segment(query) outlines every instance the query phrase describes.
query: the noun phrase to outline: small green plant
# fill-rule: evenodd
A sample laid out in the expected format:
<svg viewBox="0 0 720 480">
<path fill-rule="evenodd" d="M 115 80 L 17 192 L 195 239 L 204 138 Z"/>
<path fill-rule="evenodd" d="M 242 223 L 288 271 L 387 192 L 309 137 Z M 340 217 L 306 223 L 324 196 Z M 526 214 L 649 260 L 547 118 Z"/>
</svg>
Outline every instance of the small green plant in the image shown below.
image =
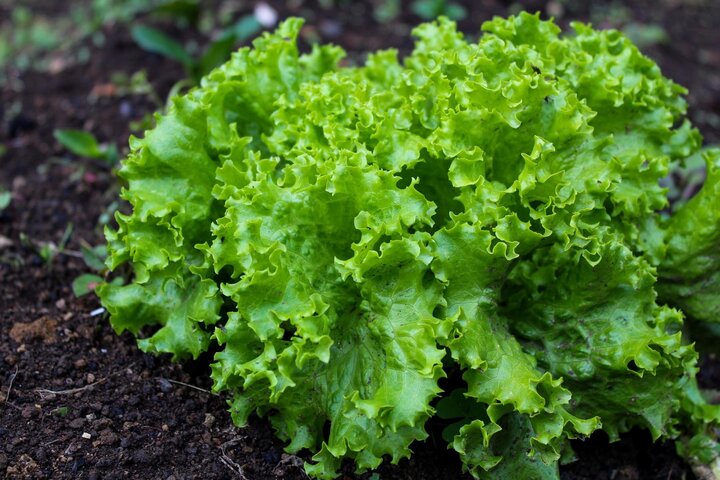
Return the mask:
<svg viewBox="0 0 720 480">
<path fill-rule="evenodd" d="M 92 269 L 99 272 L 103 271 L 107 268 L 104 263 L 107 256 L 107 250 L 106 245 L 98 245 L 94 247 L 84 246 L 81 249 L 82 257 L 86 265 Z"/>
<path fill-rule="evenodd" d="M 235 24 L 223 30 L 219 36 L 207 47 L 202 55 L 196 58 L 189 53 L 181 43 L 155 28 L 139 25 L 132 28 L 131 33 L 137 44 L 147 51 L 165 56 L 182 64 L 185 68 L 188 75 L 196 84 L 200 78 L 228 59 L 236 44 L 254 36 L 261 30 L 261 26 L 253 15 L 246 15 L 238 20 Z"/>
<path fill-rule="evenodd" d="M 66 9 L 61 8 L 57 15 L 47 16 L 36 14 L 31 7 L 9 3 L 5 8 L 11 14 L 4 18 L 0 18 L 0 85 L 7 82 L 14 83 L 14 78 L 5 74 L 7 65 L 22 70 L 30 69 L 43 71 L 68 65 L 87 61 L 90 51 L 82 41 L 87 40 L 95 45 L 101 45 L 104 41 L 104 35 L 101 28 L 106 23 L 127 23 L 140 14 L 145 14 L 153 18 L 169 18 L 182 25 L 195 25 L 201 12 L 199 2 L 192 0 L 93 0 L 89 2 L 69 2 Z M 59 53 L 62 53 L 62 61 L 58 63 Z"/>
<path fill-rule="evenodd" d="M 108 207 L 98 216 L 98 226 L 103 228 L 109 224 L 113 216 L 118 209 L 120 205 L 118 201 L 112 201 Z"/>
<path fill-rule="evenodd" d="M 148 79 L 146 70 L 140 70 L 129 76 L 123 72 L 116 72 L 111 75 L 111 82 L 116 90 L 115 95 L 120 97 L 130 95 L 144 96 L 151 100 L 158 108 L 163 106 L 163 102 L 158 95 L 155 89 Z"/>
<path fill-rule="evenodd" d="M 375 7 L 373 11 L 373 15 L 376 21 L 380 23 L 386 23 L 391 21 L 398 17 L 401 12 L 402 6 L 400 0 L 383 0 L 380 4 Z"/>
<path fill-rule="evenodd" d="M 659 25 L 646 24 L 631 22 L 624 25 L 622 28 L 623 33 L 629 37 L 639 48 L 644 49 L 642 48 L 668 43 L 670 38 L 665 29 Z"/>
<path fill-rule="evenodd" d="M 706 402 L 696 380 L 698 354 L 682 333 L 685 315 L 711 324 L 720 320 L 720 149 L 701 150 L 702 138 L 686 119 L 685 90 L 668 79 L 621 33 L 574 24 L 574 35 L 563 36 L 554 24 L 525 13 L 485 23 L 478 43 L 468 43 L 447 18 L 417 27 L 415 50 L 400 63 L 394 49 L 371 54 L 363 67 L 343 67 L 340 47 L 315 45 L 310 53 L 300 55 L 296 42 L 303 22 L 291 18 L 206 76 L 198 87 L 177 98 L 143 139 L 135 139 L 119 172 L 132 213 L 116 213 L 117 228 L 106 228 L 109 269 L 130 263 L 135 277 L 125 286 L 102 284 L 97 290 L 117 332 L 132 331 L 142 350 L 185 358 L 215 351 L 211 374 L 215 390 L 228 392 L 233 421 L 244 426 L 252 413 L 267 416 L 289 452 L 312 451 L 306 471 L 315 478 L 334 479 L 346 458 L 363 471 L 410 455 L 412 442 L 427 438 L 426 422 L 435 415 L 448 424 L 443 434 L 473 477 L 500 479 L 558 479 L 558 462 L 572 457 L 570 441 L 601 429 L 613 440 L 632 428 L 648 429 L 654 438 L 672 438 L 690 463 L 718 472 L 720 407 Z M 701 191 L 670 213 L 667 190 L 660 185 L 671 165 L 684 163 L 700 154 L 708 173 Z M 448 392 L 438 383 L 447 376 Z"/>
<path fill-rule="evenodd" d="M 56 129 L 53 133 L 56 140 L 70 151 L 76 155 L 87 158 L 103 160 L 112 166 L 118 162 L 118 153 L 117 148 L 114 143 L 107 146 L 101 146 L 93 135 L 87 132 L 80 130 L 64 129 Z"/>
<path fill-rule="evenodd" d="M 105 245 L 98 245 L 94 247 L 83 246 L 81 250 L 80 255 L 88 268 L 97 273 L 86 273 L 79 276 L 73 281 L 72 286 L 74 294 L 78 297 L 83 296 L 95 291 L 96 287 L 103 283 L 104 279 L 100 274 L 103 274 L 108 270 L 104 263 L 107 256 L 107 250 Z M 121 286 L 124 280 L 120 277 L 115 277 L 110 283 L 117 286 Z"/>
<path fill-rule="evenodd" d="M 53 261 L 57 256 L 66 252 L 66 247 L 72 235 L 73 229 L 73 223 L 67 224 L 59 243 L 49 242 L 35 241 L 29 237 L 26 233 L 21 232 L 19 237 L 22 244 L 27 247 L 31 248 L 36 251 L 39 256 L 45 263 L 48 268 L 52 268 Z"/>
<path fill-rule="evenodd" d="M 15 6 L 10 12 L 12 29 L 0 28 L 0 67 L 10 64 L 16 68 L 25 69 L 32 65 L 34 59 L 38 54 L 56 47 L 62 42 L 58 30 L 63 27 L 47 18 L 34 16 L 30 9 L 22 6 Z"/>
<path fill-rule="evenodd" d="M 425 20 L 431 20 L 443 15 L 455 20 L 461 20 L 465 18 L 467 14 L 467 12 L 463 6 L 455 2 L 444 0 L 414 0 L 412 3 L 411 8 L 414 13 Z"/>
<path fill-rule="evenodd" d="M 148 26 L 136 25 L 131 30 L 132 36 L 136 43 L 141 47 L 147 51 L 165 56 L 181 63 L 187 68 L 191 68 L 195 63 L 192 57 L 187 52 L 182 44 L 166 35 L 166 34 L 159 30 Z"/>
<path fill-rule="evenodd" d="M 4 188 L 0 187 L 0 212 L 7 208 L 10 204 L 12 200 L 12 196 L 11 192 L 5 190 Z"/>
<path fill-rule="evenodd" d="M 201 11 L 199 2 L 196 0 L 170 0 L 168 1 L 162 2 L 152 9 L 152 13 L 158 16 L 166 16 L 180 20 L 190 25 L 197 25 L 200 17 Z"/>
<path fill-rule="evenodd" d="M 82 274 L 75 279 L 72 284 L 72 290 L 76 297 L 80 297 L 88 294 L 94 291 L 96 287 L 103 282 L 103 278 L 97 275 L 93 274 Z"/>
<path fill-rule="evenodd" d="M 50 413 L 58 417 L 65 418 L 69 412 L 69 407 L 65 406 L 61 406 L 61 407 L 54 408 Z"/>
</svg>

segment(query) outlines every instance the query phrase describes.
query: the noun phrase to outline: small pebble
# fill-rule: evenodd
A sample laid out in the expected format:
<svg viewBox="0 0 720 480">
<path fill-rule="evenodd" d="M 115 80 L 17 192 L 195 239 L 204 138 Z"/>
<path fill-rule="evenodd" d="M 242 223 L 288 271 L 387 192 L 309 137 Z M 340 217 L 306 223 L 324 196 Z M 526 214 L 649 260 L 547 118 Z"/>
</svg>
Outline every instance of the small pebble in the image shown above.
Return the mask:
<svg viewBox="0 0 720 480">
<path fill-rule="evenodd" d="M 152 463 L 155 457 L 148 451 L 144 449 L 138 451 L 134 454 L 133 458 L 136 463 L 144 464 L 148 464 Z"/>
<path fill-rule="evenodd" d="M 38 412 L 37 408 L 30 406 L 26 406 L 28 407 L 23 408 L 21 412 L 21 416 L 26 419 L 28 419 L 36 416 Z"/>
<path fill-rule="evenodd" d="M 47 454 L 43 448 L 39 448 L 36 452 L 35 455 L 35 459 L 40 462 L 45 462 L 47 458 Z"/>
<path fill-rule="evenodd" d="M 268 28 L 273 27 L 277 23 L 278 17 L 277 11 L 272 7 L 268 4 L 264 2 L 259 2 L 255 7 L 254 11 L 254 15 L 257 20 L 263 27 Z"/>
<path fill-rule="evenodd" d="M 85 422 L 85 418 L 77 418 L 69 422 L 69 427 L 73 429 L 79 429 L 83 428 Z"/>
<path fill-rule="evenodd" d="M 133 109 L 131 104 L 127 101 L 122 101 L 119 106 L 120 115 L 125 118 L 129 118 L 131 117 L 133 113 Z"/>
<path fill-rule="evenodd" d="M 565 10 L 562 2 L 554 1 L 549 1 L 546 6 L 546 10 L 548 15 L 552 17 L 559 18 L 563 17 Z"/>
<path fill-rule="evenodd" d="M 101 445 L 113 445 L 118 442 L 118 437 L 115 433 L 108 429 L 107 429 L 100 432 L 98 442 Z"/>
<path fill-rule="evenodd" d="M 159 387 L 161 391 L 165 393 L 169 393 L 173 388 L 172 384 L 166 379 L 162 378 L 159 378 L 158 381 Z"/>
<path fill-rule="evenodd" d="M 341 23 L 337 21 L 331 20 L 324 20 L 320 22 L 319 28 L 320 32 L 327 38 L 336 38 L 340 36 L 343 32 L 343 27 Z"/>
<path fill-rule="evenodd" d="M 212 426 L 215 422 L 215 418 L 212 414 L 208 413 L 205 413 L 205 418 L 203 423 L 206 428 L 211 428 Z"/>
</svg>

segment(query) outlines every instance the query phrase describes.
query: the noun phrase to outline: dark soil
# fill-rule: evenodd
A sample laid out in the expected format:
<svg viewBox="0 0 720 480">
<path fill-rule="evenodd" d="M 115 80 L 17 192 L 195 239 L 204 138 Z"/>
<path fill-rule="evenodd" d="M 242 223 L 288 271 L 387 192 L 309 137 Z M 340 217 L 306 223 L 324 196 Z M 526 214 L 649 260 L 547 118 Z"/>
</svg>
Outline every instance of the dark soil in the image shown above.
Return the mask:
<svg viewBox="0 0 720 480">
<path fill-rule="evenodd" d="M 253 419 L 246 429 L 235 429 L 226 410 L 225 398 L 210 393 L 207 359 L 179 364 L 140 353 L 130 335 L 115 336 L 104 316 L 90 313 L 100 306 L 93 296 L 74 298 L 70 282 L 89 268 L 75 255 L 82 247 L 103 242 L 98 219 L 118 194 L 111 170 L 101 162 L 70 157 L 51 136 L 54 128 L 80 128 L 93 132 L 101 141 L 126 146 L 130 121 L 138 121 L 158 106 L 146 96 L 117 92 L 110 84 L 114 72 L 132 73 L 144 69 L 161 99 L 184 73 L 177 64 L 137 49 L 124 26 L 106 30 L 104 46 L 94 47 L 88 65 L 59 65 L 54 73 L 15 72 L 14 82 L 2 90 L 0 100 L 0 143 L 8 149 L 0 161 L 0 186 L 12 191 L 12 204 L 0 214 L 0 459 L 0 472 L 7 478 L 128 478 L 161 479 L 202 478 L 303 479 L 302 458 L 286 455 L 265 420 Z M 720 141 L 720 57 L 719 6 L 712 2 L 633 2 L 631 12 L 638 21 L 659 21 L 672 37 L 670 43 L 649 49 L 669 76 L 690 87 L 691 116 L 709 140 Z M 687 466 L 675 455 L 672 443 L 652 444 L 647 432 L 633 431 L 612 445 L 600 434 L 574 445 L 580 460 L 562 468 L 564 479 L 670 479 L 693 478 Z M 407 51 L 409 28 L 421 20 L 409 13 L 386 25 L 373 20 L 368 2 L 349 2 L 333 11 L 297 2 L 272 2 L 282 15 L 313 15 L 304 33 L 343 45 L 358 59 L 365 51 L 394 46 Z M 431 438 L 415 447 L 413 459 L 379 469 L 380 479 L 464 479 L 457 457 L 446 449 L 436 426 L 430 424 Z M 466 2 L 470 15 L 460 26 L 474 33 L 481 21 L 508 11 L 503 1 Z M 37 252 L 42 242 L 59 242 L 68 224 L 73 227 L 67 250 L 46 263 Z M 709 356 L 703 360 L 703 387 L 719 389 L 718 361 Z M 598 13 L 585 6 L 566 13 L 586 19 Z M 351 474 L 352 466 L 347 464 L 345 479 L 360 478 Z M 524 2 L 545 10 L 545 2 Z"/>
</svg>

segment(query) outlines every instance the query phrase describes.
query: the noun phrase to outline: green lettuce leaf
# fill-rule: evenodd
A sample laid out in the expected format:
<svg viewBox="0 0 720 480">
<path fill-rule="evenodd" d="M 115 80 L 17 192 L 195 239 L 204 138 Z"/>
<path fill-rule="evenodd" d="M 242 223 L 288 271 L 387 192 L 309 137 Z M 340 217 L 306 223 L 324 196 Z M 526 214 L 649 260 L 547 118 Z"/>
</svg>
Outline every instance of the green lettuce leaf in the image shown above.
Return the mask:
<svg viewBox="0 0 720 480">
<path fill-rule="evenodd" d="M 700 192 L 670 218 L 665 233 L 668 252 L 659 267 L 660 282 L 659 291 L 662 299 L 671 305 L 679 307 L 691 317 L 708 322 L 720 322 L 720 149 L 710 149 L 703 154 L 707 168 L 707 177 Z"/>
</svg>

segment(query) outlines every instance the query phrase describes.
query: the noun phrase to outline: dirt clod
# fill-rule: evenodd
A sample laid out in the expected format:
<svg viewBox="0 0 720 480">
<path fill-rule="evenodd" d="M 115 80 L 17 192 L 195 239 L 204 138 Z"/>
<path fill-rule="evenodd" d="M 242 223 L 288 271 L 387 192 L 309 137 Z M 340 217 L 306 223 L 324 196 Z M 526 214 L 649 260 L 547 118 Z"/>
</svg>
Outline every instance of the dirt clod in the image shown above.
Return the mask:
<svg viewBox="0 0 720 480">
<path fill-rule="evenodd" d="M 100 432 L 98 439 L 96 442 L 97 445 L 94 444 L 94 446 L 110 446 L 116 444 L 118 441 L 118 436 L 113 431 L 109 429 L 105 429 Z"/>
<path fill-rule="evenodd" d="M 41 340 L 47 344 L 55 342 L 55 329 L 57 326 L 57 321 L 47 316 L 43 316 L 31 322 L 27 323 L 18 322 L 14 323 L 10 330 L 9 335 L 12 340 L 19 344 L 30 342 L 36 340 Z"/>
<path fill-rule="evenodd" d="M 22 409 L 21 415 L 23 419 L 30 419 L 37 416 L 39 413 L 39 409 L 33 406 L 27 406 Z"/>
</svg>

